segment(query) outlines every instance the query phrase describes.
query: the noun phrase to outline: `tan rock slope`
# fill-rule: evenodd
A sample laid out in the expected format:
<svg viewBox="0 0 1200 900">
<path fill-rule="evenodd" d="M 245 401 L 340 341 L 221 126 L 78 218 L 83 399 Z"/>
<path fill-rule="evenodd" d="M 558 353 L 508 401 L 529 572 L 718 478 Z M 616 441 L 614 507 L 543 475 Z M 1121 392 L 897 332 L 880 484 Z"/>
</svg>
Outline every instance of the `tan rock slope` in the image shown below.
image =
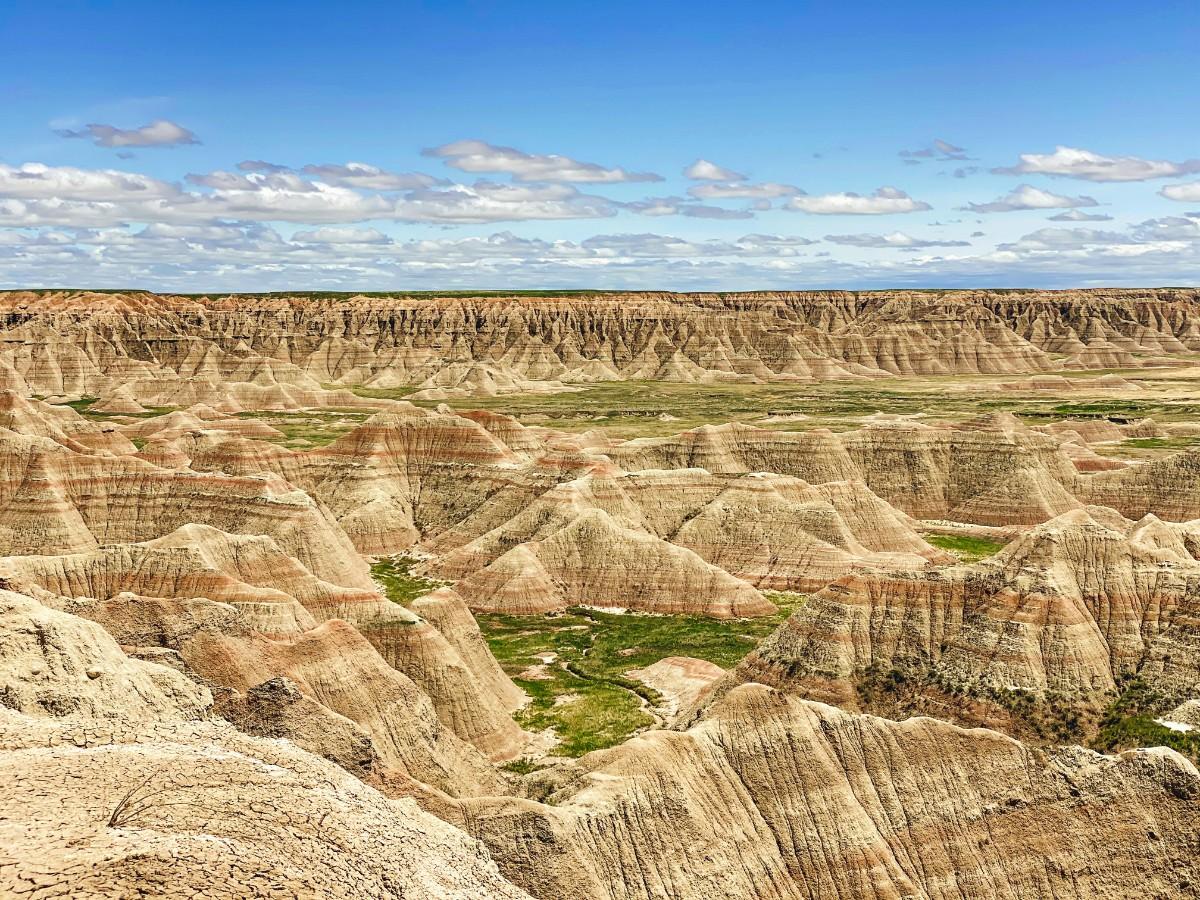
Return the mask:
<svg viewBox="0 0 1200 900">
<path fill-rule="evenodd" d="M 901 699 L 959 720 L 1006 724 L 1004 711 L 1028 696 L 1058 716 L 1095 712 L 1114 695 L 1119 684 L 1137 675 L 1152 679 L 1157 692 L 1182 700 L 1200 693 L 1200 631 L 1196 598 L 1200 583 L 1200 522 L 1170 524 L 1151 516 L 1132 523 L 1109 509 L 1090 507 L 1065 514 L 1026 533 L 995 556 L 974 564 L 919 573 L 865 574 L 843 577 L 815 595 L 729 675 L 728 684 L 754 681 L 849 705 L 880 703 L 894 714 L 904 708 Z M 882 676 L 886 688 L 905 690 L 877 696 Z M 924 707 L 906 692 L 926 693 Z"/>
<path fill-rule="evenodd" d="M 1200 777 L 1193 765 L 1171 750 L 1144 750 L 1109 758 L 1077 748 L 1041 753 L 993 731 L 965 730 L 929 718 L 899 722 L 849 714 L 818 703 L 795 700 L 762 685 L 745 685 L 729 693 L 687 732 L 650 731 L 614 749 L 590 754 L 549 786 L 551 806 L 520 800 L 464 800 L 467 827 L 485 841 L 507 877 L 542 897 L 589 898 L 704 897 L 726 900 L 834 897 L 847 898 L 1197 896 L 1196 807 Z"/>
<path fill-rule="evenodd" d="M 517 898 L 527 896 L 503 880 L 478 844 L 405 800 L 389 800 L 343 770 L 285 742 L 250 738 L 224 723 L 203 721 L 211 701 L 207 691 L 168 667 L 129 659 L 99 625 L 42 607 L 29 598 L 0 591 L 0 715 L 0 861 L 0 892 L 8 896 L 110 897 L 152 893 L 158 896 L 269 897 Z"/>
<path fill-rule="evenodd" d="M 1164 452 L 1194 438 L 1193 423 L 1092 419 L 1030 423 L 999 413 L 952 423 L 883 412 L 846 431 L 805 427 L 803 412 L 634 440 L 527 425 L 501 413 L 428 409 L 346 388 L 414 388 L 419 399 L 572 389 L 606 379 L 790 383 L 906 375 L 998 374 L 1023 391 L 1083 390 L 1051 370 L 1176 366 L 1200 350 L 1200 291 L 637 294 L 558 297 L 167 297 L 141 293 L 13 292 L 0 294 L 0 749 L 0 895 L 100 896 L 526 897 L 560 900 L 725 900 L 1200 896 L 1200 774 L 1186 758 L 1162 747 L 1107 756 L 1062 744 L 1089 737 L 1118 692 L 1139 684 L 1154 695 L 1159 726 L 1184 735 L 1200 718 L 1200 451 Z M 730 671 L 688 656 L 689 646 L 629 674 L 662 695 L 658 727 L 576 761 L 542 756 L 549 735 L 528 735 L 512 717 L 529 700 L 499 665 L 471 611 L 550 615 L 576 605 L 734 620 L 691 624 L 740 632 L 739 618 L 775 614 L 772 591 L 795 612 Z M 398 604 L 371 577 L 370 557 L 404 553 L 446 586 Z M 925 540 L 931 534 L 1004 538 L 1004 550 L 967 566 Z M 322 446 L 292 439 L 297 421 L 335 422 L 337 437 Z M 1153 454 L 1115 456 L 1104 443 L 1158 437 Z"/>
<path fill-rule="evenodd" d="M 444 814 L 484 841 L 500 870 L 469 836 L 419 810 L 410 800 L 389 800 L 344 770 L 287 743 L 248 736 L 219 721 L 204 722 L 208 693 L 172 669 L 127 658 L 100 627 L 5 591 L 0 644 L 17 641 L 24 651 L 5 654 L 4 682 L 30 683 L 41 673 L 58 701 L 0 711 L 0 770 L 11 789 L 0 801 L 0 886 L 13 893 L 68 889 L 73 896 L 112 896 L 150 887 L 170 896 L 204 890 L 215 896 L 519 897 L 518 884 L 544 898 L 756 897 L 1050 896 L 1197 896 L 1195 807 L 1200 798 L 1200 772 L 1172 750 L 1133 751 L 1112 758 L 1073 748 L 1047 754 L 987 730 L 965 730 L 930 719 L 890 722 L 788 697 L 758 684 L 731 690 L 686 731 L 655 731 L 544 776 L 549 804 L 503 796 L 444 801 Z M 290 694 L 285 685 L 268 682 L 257 693 Z M 341 747 L 345 733 L 326 726 Z"/>
<path fill-rule="evenodd" d="M 1036 373 L 1064 368 L 1134 367 L 1200 350 L 1196 290 L 1166 289 L 1051 292 L 972 291 L 594 295 L 585 297 L 376 298 L 172 297 L 141 293 L 8 292 L 0 295 L 7 349 L 0 356 L 0 370 L 15 389 L 42 394 L 116 391 L 122 383 L 143 384 L 170 374 L 197 384 L 222 382 L 306 391 L 328 383 L 392 387 L 403 384 L 433 391 L 529 389 L 529 384 L 646 378 L 681 381 L 799 381 L 909 374 Z M 169 404 L 214 403 L 214 394 L 201 392 Z"/>
</svg>

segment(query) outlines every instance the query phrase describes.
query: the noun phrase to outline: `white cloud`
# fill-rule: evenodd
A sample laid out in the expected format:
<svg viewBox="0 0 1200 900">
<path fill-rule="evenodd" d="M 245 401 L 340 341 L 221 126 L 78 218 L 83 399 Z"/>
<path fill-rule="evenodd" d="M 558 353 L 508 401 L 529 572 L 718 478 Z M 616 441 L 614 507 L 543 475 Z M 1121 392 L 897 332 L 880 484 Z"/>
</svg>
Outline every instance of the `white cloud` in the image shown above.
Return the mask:
<svg viewBox="0 0 1200 900">
<path fill-rule="evenodd" d="M 758 253 L 762 255 L 779 254 L 793 254 L 798 248 L 815 245 L 818 241 L 798 236 L 785 236 L 765 234 L 750 234 L 742 237 L 736 243 L 740 248 L 745 248 L 748 253 Z"/>
<path fill-rule="evenodd" d="M 238 170 L 246 172 L 275 173 L 291 171 L 289 166 L 277 164 L 262 160 L 243 160 L 237 164 Z"/>
<path fill-rule="evenodd" d="M 617 214 L 617 205 L 602 197 L 586 195 L 567 185 L 508 185 L 480 181 L 471 186 L 457 184 L 409 192 L 396 200 L 391 218 L 409 221 L 432 221 L 467 224 L 507 221 L 552 220 L 609 217 Z"/>
<path fill-rule="evenodd" d="M 505 173 L 520 181 L 533 181 L 593 183 L 652 182 L 664 180 L 659 175 L 645 172 L 630 172 L 622 168 L 607 168 L 594 163 L 578 161 L 566 156 L 532 154 L 509 147 L 498 146 L 477 140 L 463 140 L 423 150 L 423 155 L 441 159 L 450 167 L 473 173 Z"/>
<path fill-rule="evenodd" d="M 80 130 L 59 129 L 56 133 L 65 138 L 90 138 L 98 146 L 114 148 L 121 147 L 139 147 L 176 146 L 200 143 L 196 135 L 188 129 L 168 120 L 160 119 L 138 128 L 130 129 L 122 129 L 106 124 L 89 124 Z"/>
<path fill-rule="evenodd" d="M 1200 202 L 1200 182 L 1191 182 L 1182 184 L 1170 185 L 1165 187 L 1160 191 L 1160 195 L 1168 199 L 1185 202 Z"/>
<path fill-rule="evenodd" d="M 836 244 L 866 248 L 918 249 L 936 247 L 962 247 L 969 246 L 969 242 L 960 240 L 936 240 L 915 238 L 905 233 L 897 231 L 887 234 L 866 234 L 826 235 L 825 240 Z"/>
<path fill-rule="evenodd" d="M 428 187 L 438 183 L 436 179 L 422 173 L 395 173 L 386 171 L 375 166 L 359 162 L 349 162 L 344 165 L 335 164 L 307 165 L 303 167 L 302 172 L 328 183 L 349 187 L 371 190 L 388 191 L 402 191 Z"/>
<path fill-rule="evenodd" d="M 1083 207 L 1094 207 L 1099 205 L 1098 201 L 1088 196 L 1071 197 L 1057 194 L 1039 189 L 1027 184 L 1021 184 L 1008 194 L 988 203 L 969 203 L 964 209 L 977 213 L 990 213 L 1029 210 L 1062 209 L 1073 209 Z"/>
<path fill-rule="evenodd" d="M 666 197 L 651 197 L 636 201 L 627 202 L 622 204 L 623 208 L 640 215 L 659 217 L 679 214 L 680 208 L 689 202 L 684 198 L 670 196 Z"/>
<path fill-rule="evenodd" d="M 1149 160 L 1133 156 L 1107 157 L 1087 150 L 1058 145 L 1052 154 L 1021 154 L 1018 163 L 1011 167 L 992 169 L 996 174 L 1035 174 L 1074 178 L 1097 182 L 1127 182 L 1179 176 L 1200 171 L 1200 160 L 1173 162 L 1161 160 Z"/>
<path fill-rule="evenodd" d="M 621 207 L 636 214 L 654 217 L 677 215 L 693 218 L 724 219 L 748 219 L 754 217 L 754 211 L 745 209 L 736 210 L 696 203 L 689 199 L 675 196 L 653 197 L 622 203 Z"/>
<path fill-rule="evenodd" d="M 703 158 L 699 158 L 683 170 L 683 174 L 689 179 L 696 180 L 727 182 L 741 181 L 746 180 L 747 176 L 732 170 L 725 168 Z"/>
<path fill-rule="evenodd" d="M 756 184 L 744 183 L 709 183 L 694 185 L 688 188 L 688 195 L 698 199 L 771 199 L 797 195 L 803 193 L 800 189 L 791 185 L 769 182 Z"/>
<path fill-rule="evenodd" d="M 1134 236 L 1140 241 L 1187 241 L 1191 242 L 1200 241 L 1200 215 L 1193 217 L 1166 217 L 1147 220 L 1136 226 L 1133 231 Z"/>
<path fill-rule="evenodd" d="M 246 175 L 225 171 L 218 171 L 202 174 L 188 174 L 184 179 L 189 183 L 197 186 L 211 188 L 217 191 L 238 192 L 249 192 L 271 190 L 286 192 L 317 192 L 315 184 L 288 170 L 264 173 L 252 172 Z"/>
<path fill-rule="evenodd" d="M 689 204 L 680 207 L 679 213 L 685 217 L 711 219 L 733 220 L 754 218 L 754 213 L 749 210 L 736 210 L 701 204 Z"/>
<path fill-rule="evenodd" d="M 1110 221 L 1114 218 L 1109 215 L 1101 213 L 1087 213 L 1077 209 L 1070 209 L 1070 210 L 1048 217 L 1048 221 L 1063 222 L 1091 222 Z"/>
<path fill-rule="evenodd" d="M 188 182 L 201 190 L 184 191 L 178 186 L 135 173 L 27 164 L 18 168 L 0 164 L 0 226 L 29 227 L 44 225 L 103 227 L 136 222 L 196 223 L 224 219 L 291 222 L 316 225 L 385 220 L 444 223 L 468 223 L 610 217 L 616 214 L 618 206 L 605 198 L 587 195 L 566 184 L 499 184 L 482 180 L 473 185 L 435 184 L 387 196 L 314 179 L 291 171 L 237 173 L 220 171 L 186 176 Z M 358 172 L 366 179 L 386 183 L 393 175 Z"/>
<path fill-rule="evenodd" d="M 181 190 L 177 186 L 140 174 L 108 169 L 82 169 L 71 167 L 52 167 L 39 163 L 27 163 L 18 167 L 0 164 L 0 197 L 38 199 L 100 201 L 113 201 L 129 199 L 141 200 L 179 196 Z"/>
<path fill-rule="evenodd" d="M 303 230 L 297 231 L 293 234 L 292 241 L 299 243 L 339 245 L 344 244 L 362 245 L 367 244 L 389 244 L 393 242 L 391 238 L 375 228 L 355 228 L 325 227 L 313 230 Z"/>
<path fill-rule="evenodd" d="M 313 289 L 368 290 L 395 284 L 433 289 L 516 287 L 554 288 L 585 285 L 615 289 L 667 284 L 680 290 L 765 288 L 1013 285 L 1068 287 L 1120 284 L 1143 285 L 1189 282 L 1200 265 L 1200 240 L 1163 240 L 1164 229 L 1190 228 L 1179 221 L 1125 232 L 1062 231 L 1048 229 L 997 249 L 970 255 L 878 254 L 868 260 L 852 263 L 815 248 L 807 238 L 778 235 L 747 235 L 736 240 L 701 240 L 659 235 L 599 235 L 579 242 L 518 237 L 506 231 L 480 237 L 379 241 L 366 229 L 311 229 L 288 240 L 263 223 L 156 225 L 140 228 L 0 230 L 0 285 L 18 287 L 72 284 L 132 284 L 158 290 L 279 290 L 302 284 Z"/>
<path fill-rule="evenodd" d="M 1049 250 L 1086 247 L 1101 245 L 1116 245 L 1134 243 L 1131 236 L 1116 232 L 1082 228 L 1069 229 L 1055 228 L 1043 228 L 1024 236 L 1015 242 L 1001 245 L 1001 249 Z"/>
<path fill-rule="evenodd" d="M 884 186 L 867 197 L 854 193 L 839 193 L 814 196 L 805 194 L 791 198 L 783 208 L 818 215 L 876 215 L 908 213 L 932 209 L 928 203 L 916 200 L 897 188 Z"/>
</svg>

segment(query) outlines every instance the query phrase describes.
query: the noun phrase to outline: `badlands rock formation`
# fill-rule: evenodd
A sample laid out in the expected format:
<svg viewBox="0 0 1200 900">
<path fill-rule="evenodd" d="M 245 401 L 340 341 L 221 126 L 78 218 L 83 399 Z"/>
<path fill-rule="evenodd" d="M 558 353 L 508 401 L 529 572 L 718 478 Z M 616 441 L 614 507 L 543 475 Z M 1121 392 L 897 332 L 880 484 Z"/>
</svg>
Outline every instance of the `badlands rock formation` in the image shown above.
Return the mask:
<svg viewBox="0 0 1200 900">
<path fill-rule="evenodd" d="M 21 896 L 527 897 L 581 900 L 1200 896 L 1200 774 L 1186 757 L 1161 747 L 1105 755 L 1074 746 L 1134 683 L 1154 694 L 1157 719 L 1188 729 L 1200 688 L 1200 450 L 1121 460 L 1103 446 L 1126 438 L 1191 439 L 1189 423 L 987 416 L 951 421 L 878 414 L 843 430 L 809 427 L 804 412 L 629 441 L 375 396 L 402 386 L 418 399 L 560 390 L 616 379 L 797 384 L 906 375 L 992 374 L 1041 387 L 1059 369 L 1167 367 L 1200 350 L 1200 293 L 1170 291 L 924 292 L 460 298 L 175 297 L 57 292 L 0 294 L 0 779 L 0 893 Z M 544 755 L 554 736 L 528 734 L 513 716 L 530 700 L 495 658 L 472 612 L 524 614 L 517 638 L 536 638 L 538 618 L 581 605 L 680 618 L 681 633 L 738 635 L 785 600 L 794 613 L 751 654 L 727 670 L 705 661 L 700 640 L 609 683 L 639 694 L 661 725 L 577 760 Z M 445 586 L 411 599 L 372 579 L 371 558 L 405 553 Z M 1007 540 L 999 554 L 968 565 L 930 543 L 929 535 Z M 337 428 L 323 444 L 287 438 L 301 418 Z"/>
<path fill-rule="evenodd" d="M 552 806 L 517 800 L 464 800 L 469 830 L 483 838 L 509 878 L 548 898 L 800 898 L 1001 897 L 1196 896 L 1196 809 L 1200 772 L 1172 750 L 1142 750 L 1108 758 L 1076 747 L 1045 754 L 989 730 L 965 730 L 928 718 L 902 722 L 852 715 L 821 704 L 795 700 L 762 685 L 744 685 L 729 693 L 687 731 L 653 731 L 613 749 L 590 754 L 550 784 Z"/>
<path fill-rule="evenodd" d="M 958 291 L 596 295 L 584 297 L 440 298 L 170 297 L 145 293 L 15 292 L 0 294 L 6 348 L 0 356 L 0 371 L 11 386 L 34 394 L 109 393 L 131 384 L 139 401 L 146 382 L 169 374 L 184 379 L 253 383 L 263 390 L 280 384 L 307 391 L 329 383 L 387 388 L 406 384 L 442 394 L 528 389 L 531 383 L 648 379 L 680 381 L 795 381 L 919 374 L 1034 373 L 1066 368 L 1135 367 L 1200 350 L 1199 295 L 1195 290 L 1098 290 L 1061 292 Z M 212 400 L 198 395 L 185 402 L 176 394 L 172 406 Z"/>
<path fill-rule="evenodd" d="M 1200 587 L 1200 522 L 1167 523 L 1151 515 L 1132 523 L 1108 508 L 1090 507 L 1069 512 L 1027 532 L 992 558 L 970 565 L 919 573 L 866 574 L 843 577 L 816 594 L 731 674 L 726 685 L 755 681 L 851 706 L 875 700 L 894 715 L 903 707 L 894 696 L 874 697 L 879 677 L 927 696 L 904 696 L 911 710 L 936 699 L 942 714 L 968 721 L 1005 721 L 996 708 L 1028 695 L 1059 716 L 1094 712 L 1134 675 L 1151 679 L 1157 691 L 1177 701 L 1200 694 L 1200 609 L 1195 598 Z"/>
<path fill-rule="evenodd" d="M 0 894 L 17 897 L 211 896 L 216 897 L 479 898 L 527 896 L 501 878 L 481 847 L 459 831 L 419 810 L 411 800 L 389 800 L 342 769 L 286 743 L 250 737 L 219 721 L 205 722 L 212 699 L 207 690 L 170 668 L 129 658 L 101 626 L 49 609 L 30 598 L 0 590 L 0 775 L 6 788 L 0 797 Z"/>
</svg>

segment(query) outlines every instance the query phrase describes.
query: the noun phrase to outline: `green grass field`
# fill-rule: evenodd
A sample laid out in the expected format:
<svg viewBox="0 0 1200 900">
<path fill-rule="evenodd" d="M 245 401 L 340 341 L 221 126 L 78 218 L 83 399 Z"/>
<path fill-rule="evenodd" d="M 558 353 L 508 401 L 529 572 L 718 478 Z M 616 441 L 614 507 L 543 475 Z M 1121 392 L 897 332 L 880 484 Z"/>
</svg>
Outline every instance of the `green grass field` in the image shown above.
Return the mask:
<svg viewBox="0 0 1200 900">
<path fill-rule="evenodd" d="M 1005 546 L 1005 542 L 965 535 L 927 534 L 923 536 L 928 543 L 954 554 L 961 562 L 972 563 L 993 555 Z"/>
<path fill-rule="evenodd" d="M 572 757 L 620 743 L 638 730 L 654 725 L 657 720 L 651 711 L 661 698 L 626 673 L 677 654 L 704 659 L 726 668 L 734 665 L 768 635 L 804 600 L 797 595 L 771 594 L 781 611 L 775 615 L 756 619 L 720 620 L 696 616 L 664 616 L 610 613 L 576 607 L 562 614 L 539 616 L 481 614 L 476 617 L 492 651 L 506 672 L 531 696 L 531 704 L 517 715 L 523 727 L 535 731 L 552 728 L 561 740 L 552 753 Z M 542 654 L 554 654 L 551 662 L 544 662 Z"/>
<path fill-rule="evenodd" d="M 1125 684 L 1120 695 L 1107 710 L 1100 724 L 1100 731 L 1092 743 L 1093 748 L 1108 752 L 1140 747 L 1164 746 L 1172 748 L 1196 762 L 1200 762 L 1200 731 L 1178 732 L 1157 723 L 1153 719 L 1175 705 L 1175 700 L 1161 697 L 1152 688 L 1139 678 L 1135 678 Z"/>
<path fill-rule="evenodd" d="M 325 446 L 362 424 L 372 413 L 362 410 L 316 409 L 299 411 L 260 411 L 239 413 L 237 418 L 256 419 L 282 432 L 283 436 L 265 439 L 291 449 L 304 450 Z"/>
<path fill-rule="evenodd" d="M 600 429 L 619 438 L 666 435 L 707 424 L 750 422 L 761 427 L 790 430 L 826 427 L 838 430 L 860 427 L 860 418 L 877 413 L 919 416 L 931 421 L 957 421 L 988 412 L 1010 412 L 1034 424 L 1067 418 L 1130 421 L 1150 416 L 1162 422 L 1200 419 L 1200 399 L 1140 399 L 1110 398 L 1069 401 L 1045 393 L 997 391 L 995 376 L 933 376 L 879 379 L 865 382 L 834 382 L 790 384 L 690 384 L 642 381 L 610 382 L 582 385 L 580 390 L 558 393 L 531 393 L 412 402 L 431 408 L 443 402 L 458 410 L 487 409 L 514 415 L 521 421 L 569 431 Z M 403 400 L 414 392 L 412 387 L 390 389 L 351 388 L 360 396 Z M 773 422 L 759 421 L 773 414 L 807 416 L 801 420 Z M 1073 379 L 1106 372 L 1068 373 Z"/>
<path fill-rule="evenodd" d="M 442 586 L 442 582 L 426 578 L 410 571 L 417 562 L 411 558 L 398 555 L 377 560 L 371 567 L 372 578 L 384 589 L 385 596 L 391 601 L 405 606 L 413 600 Z"/>
</svg>

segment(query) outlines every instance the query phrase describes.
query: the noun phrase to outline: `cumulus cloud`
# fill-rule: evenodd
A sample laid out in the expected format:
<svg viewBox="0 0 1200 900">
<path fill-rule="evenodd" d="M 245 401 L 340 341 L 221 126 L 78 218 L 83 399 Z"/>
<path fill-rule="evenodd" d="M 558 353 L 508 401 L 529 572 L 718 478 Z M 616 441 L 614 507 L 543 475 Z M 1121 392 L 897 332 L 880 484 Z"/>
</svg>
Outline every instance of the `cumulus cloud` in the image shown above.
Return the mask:
<svg viewBox="0 0 1200 900">
<path fill-rule="evenodd" d="M 1114 218 L 1109 215 L 1101 213 L 1087 213 L 1077 209 L 1070 209 L 1070 210 L 1048 217 L 1048 221 L 1065 222 L 1091 222 L 1110 221 Z"/>
<path fill-rule="evenodd" d="M 699 158 L 683 170 L 683 174 L 689 179 L 696 180 L 726 182 L 742 181 L 746 180 L 747 176 L 732 170 L 725 168 L 703 158 Z"/>
<path fill-rule="evenodd" d="M 0 231 L 0 286 L 24 287 L 63 284 L 133 283 L 158 290 L 277 290 L 303 284 L 313 289 L 360 290 L 401 283 L 433 289 L 591 286 L 635 289 L 666 283 L 678 289 L 743 290 L 748 283 L 768 288 L 825 287 L 833 283 L 850 287 L 1025 285 L 1055 287 L 1096 285 L 1186 283 L 1200 265 L 1200 239 L 1163 240 L 1164 230 L 1191 227 L 1179 222 L 1115 232 L 1074 231 L 1053 236 L 1050 229 L 997 249 L 971 254 L 882 253 L 855 263 L 810 246 L 809 239 L 783 235 L 748 235 L 735 240 L 700 240 L 661 235 L 602 234 L 580 241 L 518 237 L 508 232 L 473 237 L 379 241 L 369 229 L 315 228 L 285 240 L 267 223 L 221 223 Z"/>
<path fill-rule="evenodd" d="M 754 211 L 743 209 L 737 210 L 696 203 L 689 199 L 675 196 L 653 197 L 622 203 L 621 207 L 636 214 L 654 217 L 676 215 L 694 218 L 723 219 L 746 219 L 754 217 Z"/>
<path fill-rule="evenodd" d="M 471 186 L 457 184 L 408 192 L 396 200 L 392 218 L 407 221 L 427 221 L 466 224 L 508 221 L 556 220 L 611 217 L 617 214 L 617 205 L 606 198 L 583 194 L 568 185 L 531 186 L 498 184 L 480 180 Z"/>
<path fill-rule="evenodd" d="M 636 214 L 654 217 L 677 215 L 681 206 L 685 205 L 689 202 L 684 198 L 672 196 L 665 197 L 651 197 L 640 200 L 622 203 L 623 208 Z"/>
<path fill-rule="evenodd" d="M 897 154 L 908 163 L 916 164 L 925 159 L 935 159 L 943 161 L 958 160 L 965 160 L 969 159 L 964 148 L 955 145 L 940 139 L 935 139 L 930 145 L 916 150 L 902 150 Z"/>
<path fill-rule="evenodd" d="M 908 213 L 932 209 L 928 203 L 916 200 L 897 188 L 884 186 L 867 196 L 847 192 L 813 196 L 805 194 L 793 197 L 785 204 L 784 209 L 820 215 L 876 215 Z"/>
<path fill-rule="evenodd" d="M 818 241 L 798 236 L 787 236 L 764 234 L 748 234 L 736 241 L 736 245 L 749 251 L 764 255 L 790 255 L 800 248 L 817 244 Z"/>
<path fill-rule="evenodd" d="M 1000 245 L 1002 249 L 1024 249 L 1049 250 L 1086 247 L 1100 245 L 1119 245 L 1133 242 L 1130 236 L 1117 232 L 1083 228 L 1066 229 L 1060 228 L 1043 228 L 1024 236 L 1017 241 Z"/>
<path fill-rule="evenodd" d="M 1057 194 L 1039 189 L 1027 184 L 1022 184 L 1006 195 L 987 203 L 969 203 L 964 209 L 977 213 L 992 213 L 1028 210 L 1067 209 L 1099 206 L 1098 201 L 1088 196 L 1071 197 Z"/>
<path fill-rule="evenodd" d="M 1177 241 L 1200 242 L 1200 215 L 1192 217 L 1165 217 L 1146 220 L 1133 228 L 1133 236 L 1139 241 Z"/>
<path fill-rule="evenodd" d="M 243 160 L 236 165 L 237 169 L 244 172 L 273 173 L 277 173 L 290 171 L 290 167 L 261 160 Z"/>
<path fill-rule="evenodd" d="M 293 235 L 292 240 L 297 243 L 338 245 L 347 244 L 355 245 L 370 244 L 392 244 L 392 239 L 377 229 L 373 228 L 353 228 L 325 227 L 312 230 L 298 230 Z"/>
<path fill-rule="evenodd" d="M 123 129 L 107 124 L 89 124 L 79 130 L 62 129 L 55 131 L 60 137 L 90 139 L 98 146 L 113 148 L 124 147 L 166 147 L 201 143 L 192 131 L 169 120 L 159 119 L 138 128 L 130 129 Z"/>
<path fill-rule="evenodd" d="M 177 186 L 140 174 L 108 169 L 83 169 L 72 167 L 52 167 L 39 163 L 27 163 L 18 167 L 0 164 L 0 197 L 38 199 L 61 201 L 114 201 L 128 199 L 141 200 L 179 196 L 180 192 Z"/>
<path fill-rule="evenodd" d="M 738 210 L 700 204 L 690 204 L 679 207 L 679 213 L 686 217 L 708 219 L 728 220 L 747 219 L 754 218 L 754 213 L 749 210 Z"/>
<path fill-rule="evenodd" d="M 688 195 L 698 199 L 770 199 L 793 196 L 803 193 L 799 188 L 791 185 L 770 182 L 754 184 L 753 183 L 709 183 L 694 185 L 688 188 Z"/>
<path fill-rule="evenodd" d="M 1149 160 L 1134 156 L 1109 157 L 1083 149 L 1058 145 L 1051 154 L 1021 154 L 1018 162 L 1015 166 L 992 169 L 995 174 L 1034 174 L 1073 178 L 1097 182 L 1128 182 L 1180 176 L 1200 171 L 1200 160 L 1195 159 L 1179 162 L 1160 160 Z"/>
<path fill-rule="evenodd" d="M 733 241 L 713 240 L 690 240 L 672 236 L 650 233 L 598 235 L 584 240 L 577 245 L 581 251 L 644 258 L 665 257 L 706 258 L 731 257 L 794 257 L 801 249 L 817 242 L 802 237 L 764 234 L 749 234 Z M 556 245 L 556 253 L 573 254 L 572 245 L 566 242 Z"/>
<path fill-rule="evenodd" d="M 372 193 L 293 172 L 215 172 L 187 175 L 186 182 L 200 190 L 189 190 L 139 174 L 109 170 L 91 170 L 28 164 L 18 167 L 0 165 L 0 226 L 31 227 L 42 225 L 108 226 L 138 222 L 188 223 L 230 219 L 291 222 L 315 225 L 384 220 L 462 224 L 510 221 L 611 217 L 617 213 L 618 205 L 604 198 L 586 195 L 567 184 L 498 184 L 482 180 L 471 185 L 437 183 L 389 195 Z M 355 171 L 367 182 L 396 184 L 391 173 Z"/>
<path fill-rule="evenodd" d="M 1165 187 L 1160 191 L 1160 195 L 1168 199 L 1185 202 L 1200 202 L 1200 182 L 1192 182 L 1183 184 L 1171 185 Z"/>
<path fill-rule="evenodd" d="M 271 190 L 290 192 L 314 192 L 320 190 L 315 184 L 288 170 L 265 173 L 251 172 L 246 175 L 219 170 L 202 174 L 191 173 L 184 177 L 187 182 L 197 186 L 210 188 L 220 191 L 242 191 L 247 192 Z"/>
<path fill-rule="evenodd" d="M 936 240 L 915 238 L 905 233 L 897 231 L 887 234 L 867 234 L 826 235 L 824 240 L 837 244 L 865 248 L 919 249 L 937 247 L 961 247 L 970 246 L 969 242 L 960 240 Z"/>
<path fill-rule="evenodd" d="M 386 171 L 375 166 L 359 162 L 349 162 L 344 165 L 337 164 L 305 165 L 301 171 L 325 182 L 342 186 L 381 191 L 399 191 L 430 187 L 438 180 L 421 173 L 397 173 Z"/>
<path fill-rule="evenodd" d="M 658 174 L 644 172 L 631 172 L 619 167 L 611 168 L 588 162 L 582 162 L 565 156 L 532 154 L 509 147 L 493 145 L 479 140 L 462 140 L 422 151 L 424 156 L 442 159 L 447 166 L 471 173 L 502 173 L 511 175 L 515 180 L 530 182 L 612 183 L 633 182 L 655 182 L 664 180 Z"/>
</svg>

